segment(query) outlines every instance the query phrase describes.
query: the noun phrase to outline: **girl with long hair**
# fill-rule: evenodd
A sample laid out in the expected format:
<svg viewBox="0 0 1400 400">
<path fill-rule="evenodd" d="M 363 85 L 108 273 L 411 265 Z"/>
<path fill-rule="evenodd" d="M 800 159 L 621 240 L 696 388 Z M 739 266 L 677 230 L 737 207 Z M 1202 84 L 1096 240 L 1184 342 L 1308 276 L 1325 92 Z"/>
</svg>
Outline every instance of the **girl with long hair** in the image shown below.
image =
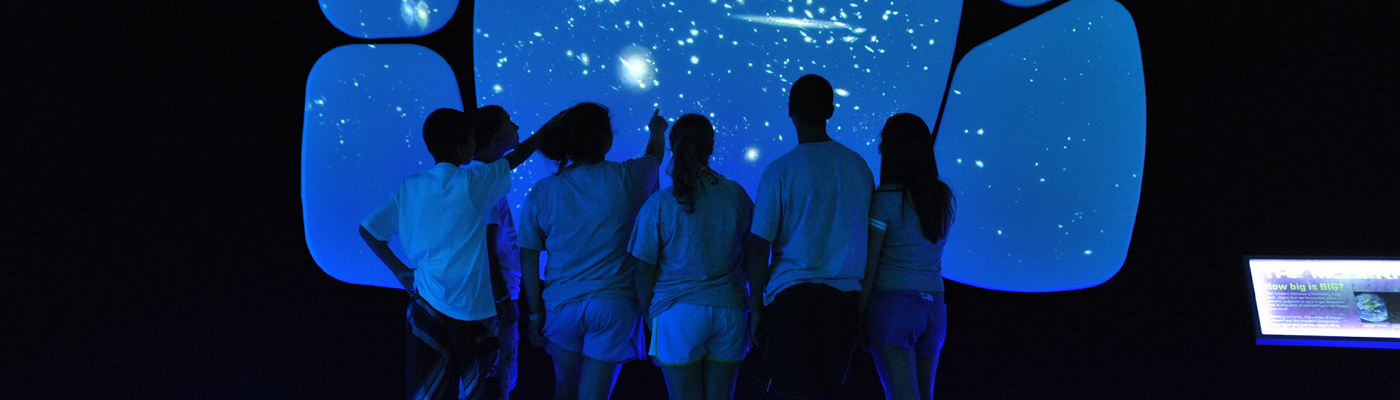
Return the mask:
<svg viewBox="0 0 1400 400">
<path fill-rule="evenodd" d="M 529 301 L 530 342 L 552 354 L 556 374 L 555 399 L 608 399 L 622 363 L 639 358 L 641 324 L 636 289 L 636 261 L 625 252 L 637 212 L 657 185 L 657 175 L 664 150 L 662 138 L 668 123 L 655 112 L 649 125 L 651 135 L 643 156 L 618 163 L 604 160 L 613 143 L 613 132 L 608 109 L 596 103 L 581 103 L 563 112 L 558 123 L 541 132 L 540 151 L 559 166 L 554 175 L 539 180 L 526 197 L 517 234 L 524 288 Z M 541 283 L 539 264 L 541 250 L 550 252 L 545 272 L 549 284 Z"/>
<path fill-rule="evenodd" d="M 951 189 L 940 180 L 933 150 L 934 138 L 924 120 L 912 114 L 902 113 L 888 119 L 881 133 L 881 183 L 871 199 L 868 260 L 860 306 L 864 314 L 864 334 L 876 364 L 887 398 L 900 400 L 931 399 L 938 358 L 946 333 L 947 311 L 941 274 L 941 257 L 947 234 L 954 217 L 954 200 Z"/>
<path fill-rule="evenodd" d="M 650 328 L 649 353 L 663 370 L 670 399 L 732 399 L 738 368 L 748 349 L 746 270 L 743 266 L 744 242 L 750 228 L 753 202 L 741 186 L 709 168 L 709 162 L 714 146 L 714 130 L 708 119 L 698 114 L 685 114 L 676 121 L 671 131 L 673 185 L 652 195 L 639 212 L 628 251 L 641 262 L 638 291 L 642 306 L 647 308 L 647 323 Z"/>
</svg>

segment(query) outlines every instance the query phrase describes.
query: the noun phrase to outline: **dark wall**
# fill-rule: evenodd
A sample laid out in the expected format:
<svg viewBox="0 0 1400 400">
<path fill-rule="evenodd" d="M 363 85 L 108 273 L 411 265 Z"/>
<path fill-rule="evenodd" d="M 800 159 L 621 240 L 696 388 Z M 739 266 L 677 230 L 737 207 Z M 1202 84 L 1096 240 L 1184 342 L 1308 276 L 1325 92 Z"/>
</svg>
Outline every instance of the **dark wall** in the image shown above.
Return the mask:
<svg viewBox="0 0 1400 400">
<path fill-rule="evenodd" d="M 299 194 L 300 122 L 306 75 L 322 52 L 354 41 L 332 28 L 312 1 L 293 2 L 114 2 L 46 5 L 5 18 L 3 94 L 4 262 L 8 274 L 1 384 L 8 396 L 43 395 L 60 398 L 392 398 L 402 392 L 403 293 L 341 283 L 320 272 L 304 247 Z M 1255 346 L 1240 256 L 1247 254 L 1400 256 L 1400 167 L 1394 118 L 1397 102 L 1396 10 L 1380 2 L 1182 2 L 1122 0 L 1139 25 L 1148 97 L 1148 147 L 1141 202 L 1131 250 L 1119 275 L 1097 288 L 1049 294 L 1004 293 L 949 284 L 950 326 L 938 381 L 940 396 L 959 398 L 1400 398 L 1400 351 Z M 445 33 L 420 40 L 448 58 L 462 74 L 470 70 L 468 43 L 450 40 Z M 659 374 L 643 366 L 628 366 L 622 384 L 654 390 Z M 545 377 L 522 374 L 522 386 Z"/>
</svg>

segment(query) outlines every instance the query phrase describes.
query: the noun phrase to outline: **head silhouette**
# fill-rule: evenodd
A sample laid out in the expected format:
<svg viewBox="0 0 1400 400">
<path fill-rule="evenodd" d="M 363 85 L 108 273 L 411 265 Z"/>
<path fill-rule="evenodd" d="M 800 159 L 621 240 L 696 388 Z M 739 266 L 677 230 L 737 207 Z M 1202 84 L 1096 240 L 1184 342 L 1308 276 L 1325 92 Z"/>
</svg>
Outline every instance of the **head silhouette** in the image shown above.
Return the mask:
<svg viewBox="0 0 1400 400">
<path fill-rule="evenodd" d="M 560 172 L 571 162 L 591 162 L 602 161 L 612 146 L 613 134 L 608 109 L 600 104 L 584 102 L 566 110 L 558 126 L 541 132 L 539 151 L 549 159 L 558 162 Z"/>
<path fill-rule="evenodd" d="M 673 193 L 678 203 L 684 206 L 687 213 L 694 213 L 697 194 L 704 192 L 706 184 L 714 184 L 718 182 L 716 173 L 708 168 L 708 161 L 713 151 L 714 141 L 714 129 L 709 120 L 701 115 L 692 113 L 684 115 L 677 119 L 671 130 L 670 142 L 673 154 L 671 175 L 673 180 Z"/>
<path fill-rule="evenodd" d="M 477 146 L 477 152 L 488 157 L 482 161 L 493 161 L 519 145 L 518 126 L 511 121 L 509 114 L 499 105 L 489 105 L 477 109 L 470 114 L 474 139 Z"/>
<path fill-rule="evenodd" d="M 467 115 L 461 111 L 447 108 L 441 108 L 434 111 L 426 118 L 423 128 L 423 138 L 429 152 L 437 163 L 447 162 L 459 164 L 469 160 L 474 150 L 475 145 L 472 135 L 471 124 Z"/>
<path fill-rule="evenodd" d="M 795 81 L 789 92 L 789 115 L 795 123 L 805 125 L 824 125 L 834 112 L 834 93 L 831 84 L 819 75 L 809 74 L 801 77 Z"/>
<path fill-rule="evenodd" d="M 949 187 L 940 180 L 933 148 L 935 138 L 924 121 L 917 115 L 902 113 L 889 118 L 880 134 L 881 174 L 881 184 L 903 184 L 905 193 L 912 202 L 919 217 L 923 235 L 931 241 L 937 242 L 945 237 L 953 219 L 953 196 Z"/>
</svg>

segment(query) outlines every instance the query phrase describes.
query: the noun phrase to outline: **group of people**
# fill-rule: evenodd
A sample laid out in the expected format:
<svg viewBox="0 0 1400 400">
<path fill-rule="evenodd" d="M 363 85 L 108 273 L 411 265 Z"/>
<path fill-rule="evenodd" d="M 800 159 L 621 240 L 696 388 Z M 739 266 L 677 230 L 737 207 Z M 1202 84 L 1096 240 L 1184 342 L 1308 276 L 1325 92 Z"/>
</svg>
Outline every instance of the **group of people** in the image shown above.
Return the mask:
<svg viewBox="0 0 1400 400">
<path fill-rule="evenodd" d="M 514 303 L 524 288 L 529 341 L 553 356 L 556 399 L 609 399 L 622 363 L 649 357 L 662 368 L 671 399 L 732 399 L 739 366 L 753 345 L 763 349 L 764 391 L 778 399 L 841 398 L 853 351 L 861 347 L 872 353 L 888 399 L 928 399 L 947 326 L 940 258 L 953 213 L 953 193 L 937 176 L 931 131 L 921 118 L 908 113 L 890 117 L 880 135 L 881 186 L 860 155 L 830 138 L 825 125 L 834 112 L 833 89 L 823 77 L 809 74 L 793 82 L 788 109 L 800 144 L 764 169 L 755 197 L 708 165 L 716 140 L 711 122 L 700 114 L 684 114 L 671 124 L 656 111 L 649 122 L 650 137 L 643 156 L 618 163 L 605 160 L 614 136 L 607 107 L 583 102 L 560 113 L 523 142 L 505 109 L 488 105 L 469 114 L 444 108 L 430 114 L 422 135 L 437 165 L 408 179 L 361 223 L 360 234 L 411 294 L 408 316 L 409 398 L 505 399 L 515 385 L 518 310 Z M 558 164 L 557 172 L 535 183 L 522 206 L 517 230 L 504 196 L 510 187 L 510 172 L 537 150 Z M 667 141 L 672 152 L 671 187 L 658 190 L 658 177 Z M 389 250 L 387 240 L 398 233 L 411 268 Z M 540 252 L 548 252 L 548 264 L 540 268 Z"/>
</svg>

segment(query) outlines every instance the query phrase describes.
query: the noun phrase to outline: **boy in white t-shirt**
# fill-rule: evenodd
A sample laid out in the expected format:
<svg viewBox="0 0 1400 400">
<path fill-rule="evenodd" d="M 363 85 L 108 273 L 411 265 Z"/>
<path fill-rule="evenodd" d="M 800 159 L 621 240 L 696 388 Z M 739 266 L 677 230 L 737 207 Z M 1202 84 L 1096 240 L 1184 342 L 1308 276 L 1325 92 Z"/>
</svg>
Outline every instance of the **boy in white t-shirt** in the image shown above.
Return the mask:
<svg viewBox="0 0 1400 400">
<path fill-rule="evenodd" d="M 519 250 L 516 244 L 516 231 L 507 197 L 503 196 L 487 215 L 487 237 L 488 259 L 492 269 L 501 273 L 508 295 L 497 297 L 497 328 L 500 347 L 494 356 L 495 364 L 494 379 L 499 381 L 501 391 L 499 399 L 505 400 L 516 386 L 517 360 L 519 338 L 517 301 L 520 293 L 521 272 L 518 258 Z M 514 149 L 519 145 L 518 126 L 512 122 L 510 116 L 500 105 L 488 105 L 471 112 L 474 140 L 478 145 L 471 167 L 491 163 L 503 157 L 506 152 Z"/>
<path fill-rule="evenodd" d="M 534 151 L 536 140 L 528 140 L 501 160 L 474 168 L 458 168 L 459 164 L 469 161 L 475 150 L 469 119 L 459 110 L 437 109 L 425 120 L 423 131 L 424 142 L 437 163 L 429 170 L 407 177 L 389 198 L 366 217 L 358 231 L 372 250 L 391 270 L 411 296 L 408 314 L 408 398 L 474 398 L 493 389 L 481 384 L 478 338 L 486 336 L 494 329 L 496 311 L 493 299 L 506 292 L 499 271 L 489 271 L 485 248 L 486 214 L 510 188 L 509 171 L 521 163 Z M 388 241 L 394 233 L 399 235 L 409 263 L 405 264 L 388 248 Z"/>
<path fill-rule="evenodd" d="M 758 250 L 747 253 L 751 287 L 764 290 L 751 290 L 751 325 L 765 333 L 758 341 L 765 349 L 765 368 L 772 377 L 767 389 L 782 398 L 843 398 L 843 378 L 854 348 L 858 322 L 857 303 L 866 262 L 868 210 L 874 186 L 873 175 L 865 161 L 858 154 L 827 136 L 826 122 L 834 112 L 832 86 L 818 75 L 806 75 L 795 81 L 790 92 L 789 110 L 800 144 L 765 168 L 756 193 L 749 248 Z M 771 266 L 768 258 L 771 244 Z"/>
</svg>

